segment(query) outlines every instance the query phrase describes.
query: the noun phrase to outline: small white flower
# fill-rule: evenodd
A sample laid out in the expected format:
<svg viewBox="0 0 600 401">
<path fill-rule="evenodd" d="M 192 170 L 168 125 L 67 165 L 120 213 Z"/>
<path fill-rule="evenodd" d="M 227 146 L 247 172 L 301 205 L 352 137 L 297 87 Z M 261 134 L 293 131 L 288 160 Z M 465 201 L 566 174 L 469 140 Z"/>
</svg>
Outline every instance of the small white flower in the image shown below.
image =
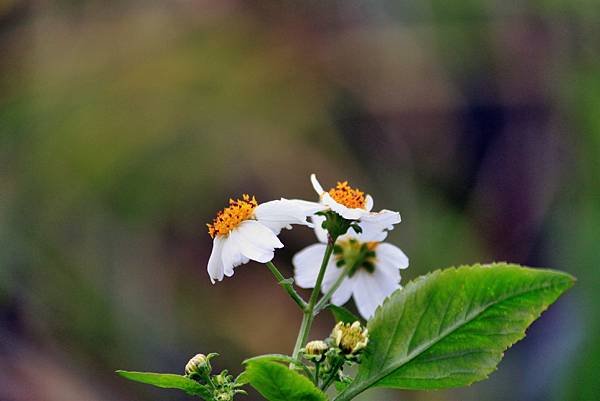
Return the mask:
<svg viewBox="0 0 600 401">
<path fill-rule="evenodd" d="M 342 274 L 349 268 L 348 275 L 333 294 L 331 300 L 333 304 L 340 306 L 346 303 L 352 295 L 360 314 L 365 318 L 369 319 L 384 299 L 400 287 L 400 269 L 408 268 L 409 260 L 402 250 L 391 244 L 380 242 L 381 233 L 363 233 L 359 236 L 350 233 L 340 237 L 336 243 L 335 249 L 328 263 L 322 285 L 323 294 L 327 293 Z M 316 223 L 315 230 L 321 243 L 311 245 L 296 254 L 292 260 L 295 273 L 295 283 L 302 288 L 313 288 L 326 250 L 326 236 L 324 230 Z"/>
<path fill-rule="evenodd" d="M 318 203 L 299 200 L 280 199 L 264 203 L 259 205 L 254 197 L 244 194 L 242 199 L 229 199 L 229 206 L 219 212 L 211 224 L 207 224 L 209 233 L 213 239 L 213 248 L 208 263 L 207 269 L 212 283 L 216 280 L 221 281 L 224 276 L 233 276 L 234 268 L 251 260 L 264 263 L 273 259 L 275 249 L 284 247 L 277 236 L 283 228 L 290 229 L 292 224 L 312 225 L 307 218 L 324 208 Z"/>
<path fill-rule="evenodd" d="M 376 232 L 379 236 L 377 241 L 381 241 L 385 239 L 388 230 L 392 230 L 394 225 L 401 222 L 400 213 L 384 209 L 378 212 L 372 212 L 374 202 L 372 197 L 356 188 L 349 186 L 347 181 L 337 183 L 336 187 L 332 188 L 328 191 L 325 191 L 317 179 L 315 174 L 311 174 L 311 182 L 320 199 L 320 202 L 329 209 L 337 213 L 344 218 L 350 220 L 357 220 L 359 225 L 363 231 L 367 235 L 371 237 Z M 350 230 L 356 234 L 352 227 Z"/>
</svg>

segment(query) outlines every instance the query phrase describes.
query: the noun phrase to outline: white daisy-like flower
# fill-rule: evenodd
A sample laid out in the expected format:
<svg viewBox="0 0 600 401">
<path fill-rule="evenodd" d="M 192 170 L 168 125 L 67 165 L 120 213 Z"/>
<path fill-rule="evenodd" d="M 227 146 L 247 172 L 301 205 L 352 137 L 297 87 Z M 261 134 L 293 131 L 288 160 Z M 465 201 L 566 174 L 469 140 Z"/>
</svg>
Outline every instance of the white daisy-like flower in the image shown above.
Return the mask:
<svg viewBox="0 0 600 401">
<path fill-rule="evenodd" d="M 277 236 L 283 228 L 291 229 L 291 224 L 313 225 L 307 218 L 324 208 L 316 202 L 282 199 L 258 204 L 255 198 L 245 194 L 240 200 L 229 199 L 229 206 L 219 212 L 211 224 L 207 224 L 209 233 L 213 240 L 213 248 L 208 263 L 207 269 L 212 283 L 216 280 L 221 281 L 224 276 L 231 277 L 234 272 L 234 268 L 251 260 L 263 263 L 271 261 L 274 256 L 274 249 L 284 247 Z"/>
<path fill-rule="evenodd" d="M 387 231 L 393 229 L 394 224 L 401 223 L 400 213 L 384 209 L 378 212 L 372 212 L 374 202 L 372 196 L 350 186 L 347 181 L 337 183 L 336 187 L 332 188 L 328 191 L 325 191 L 317 179 L 315 174 L 311 174 L 310 178 L 313 187 L 319 196 L 320 202 L 329 209 L 337 213 L 344 218 L 348 220 L 356 220 L 363 231 L 367 236 L 372 237 L 377 234 L 377 241 L 383 241 L 387 235 Z M 351 227 L 351 231 L 357 234 Z"/>
<path fill-rule="evenodd" d="M 345 304 L 352 296 L 359 312 L 364 318 L 369 319 L 383 300 L 400 287 L 400 270 L 409 267 L 409 260 L 402 250 L 394 245 L 380 242 L 381 235 L 371 231 L 371 233 L 363 233 L 359 236 L 349 233 L 339 238 L 328 263 L 322 284 L 322 291 L 325 295 L 334 285 L 342 274 L 347 274 L 331 298 L 332 303 L 339 306 Z M 326 248 L 326 232 L 315 223 L 315 231 L 321 243 L 311 245 L 297 253 L 293 258 L 292 262 L 294 266 L 295 283 L 302 288 L 314 288 L 321 262 L 324 256 Z"/>
</svg>

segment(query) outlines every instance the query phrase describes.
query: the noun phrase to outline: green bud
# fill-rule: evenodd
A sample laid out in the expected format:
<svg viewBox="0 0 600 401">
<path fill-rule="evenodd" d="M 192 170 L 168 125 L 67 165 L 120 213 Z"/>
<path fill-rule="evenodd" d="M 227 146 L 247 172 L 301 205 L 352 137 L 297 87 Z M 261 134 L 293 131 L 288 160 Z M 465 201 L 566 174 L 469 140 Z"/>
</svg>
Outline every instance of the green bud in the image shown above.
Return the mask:
<svg viewBox="0 0 600 401">
<path fill-rule="evenodd" d="M 227 379 L 225 375 L 221 374 L 214 376 L 213 377 L 214 383 L 218 386 L 222 386 L 226 384 L 227 383 Z"/>
</svg>

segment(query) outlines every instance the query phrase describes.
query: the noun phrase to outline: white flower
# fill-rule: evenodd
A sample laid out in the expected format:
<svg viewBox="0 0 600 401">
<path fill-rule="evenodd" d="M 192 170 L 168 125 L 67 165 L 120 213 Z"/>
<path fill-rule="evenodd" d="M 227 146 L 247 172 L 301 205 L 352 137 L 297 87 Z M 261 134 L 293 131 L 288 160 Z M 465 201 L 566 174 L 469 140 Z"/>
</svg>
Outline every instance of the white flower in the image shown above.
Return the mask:
<svg viewBox="0 0 600 401">
<path fill-rule="evenodd" d="M 401 287 L 399 283 L 401 278 L 399 270 L 407 268 L 409 264 L 408 257 L 397 247 L 391 244 L 379 242 L 380 234 L 372 231 L 370 238 L 365 232 L 359 236 L 350 233 L 340 237 L 336 243 L 334 251 L 328 263 L 322 285 L 323 294 L 327 293 L 341 276 L 348 268 L 348 275 L 333 294 L 331 300 L 333 304 L 340 306 L 346 303 L 352 296 L 361 315 L 368 320 L 384 299 L 397 289 Z M 326 250 L 324 231 L 319 225 L 315 223 L 315 230 L 321 243 L 311 245 L 296 254 L 293 259 L 295 275 L 295 283 L 302 288 L 313 288 Z"/>
<path fill-rule="evenodd" d="M 374 201 L 370 195 L 348 185 L 347 181 L 337 183 L 336 187 L 332 188 L 328 191 L 325 191 L 317 179 L 315 174 L 311 174 L 311 182 L 315 191 L 319 194 L 320 202 L 329 209 L 337 213 L 344 218 L 350 220 L 357 220 L 359 225 L 365 234 L 371 237 L 375 234 L 378 234 L 377 241 L 381 241 L 385 239 L 388 230 L 392 230 L 394 225 L 401 222 L 400 213 L 384 209 L 378 212 L 372 212 Z M 355 234 L 358 234 L 351 228 L 350 230 Z"/>
<path fill-rule="evenodd" d="M 213 248 L 208 263 L 207 269 L 212 283 L 216 280 L 221 281 L 224 276 L 232 276 L 234 272 L 234 267 L 244 264 L 250 260 L 265 263 L 273 259 L 275 249 L 284 247 L 277 236 L 284 227 L 290 229 L 292 224 L 313 225 L 306 219 L 324 207 L 319 203 L 296 200 L 281 199 L 263 203 L 259 205 L 254 197 L 244 194 L 242 199 L 229 199 L 229 206 L 219 212 L 211 224 L 207 224 L 209 233 L 213 239 Z"/>
</svg>

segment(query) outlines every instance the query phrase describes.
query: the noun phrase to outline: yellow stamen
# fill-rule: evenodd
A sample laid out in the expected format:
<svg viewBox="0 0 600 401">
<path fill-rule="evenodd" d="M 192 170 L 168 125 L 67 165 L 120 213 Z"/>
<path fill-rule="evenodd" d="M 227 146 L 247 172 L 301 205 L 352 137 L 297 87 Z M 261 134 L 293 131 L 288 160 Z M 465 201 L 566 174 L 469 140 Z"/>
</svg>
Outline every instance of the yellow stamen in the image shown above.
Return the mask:
<svg viewBox="0 0 600 401">
<path fill-rule="evenodd" d="M 369 251 L 375 251 L 377 247 L 379 244 L 379 242 L 373 241 L 366 243 L 366 246 Z"/>
<path fill-rule="evenodd" d="M 253 195 L 251 199 L 248 194 L 243 194 L 242 199 L 229 199 L 229 206 L 218 212 L 217 215 L 211 224 L 207 224 L 209 235 L 213 238 L 217 235 L 226 235 L 242 222 L 249 219 L 253 216 L 254 210 L 257 206 L 257 201 Z"/>
<path fill-rule="evenodd" d="M 333 339 L 335 345 L 339 347 L 344 353 L 349 354 L 356 353 L 365 348 L 368 343 L 368 330 L 360 325 L 360 322 L 356 321 L 352 324 L 340 322 L 336 324 L 331 334 L 331 338 Z"/>
<path fill-rule="evenodd" d="M 342 182 L 338 182 L 335 188 L 330 189 L 328 192 L 331 197 L 337 202 L 349 208 L 364 208 L 366 203 L 365 198 L 365 193 L 357 189 L 353 188 L 349 186 L 347 181 Z"/>
<path fill-rule="evenodd" d="M 378 242 L 363 242 L 353 239 L 347 240 L 338 240 L 335 245 L 334 250 L 334 256 L 337 266 L 349 269 L 348 274 L 351 278 L 360 268 L 370 273 L 374 272 L 376 265 L 376 249 L 379 244 Z"/>
</svg>

